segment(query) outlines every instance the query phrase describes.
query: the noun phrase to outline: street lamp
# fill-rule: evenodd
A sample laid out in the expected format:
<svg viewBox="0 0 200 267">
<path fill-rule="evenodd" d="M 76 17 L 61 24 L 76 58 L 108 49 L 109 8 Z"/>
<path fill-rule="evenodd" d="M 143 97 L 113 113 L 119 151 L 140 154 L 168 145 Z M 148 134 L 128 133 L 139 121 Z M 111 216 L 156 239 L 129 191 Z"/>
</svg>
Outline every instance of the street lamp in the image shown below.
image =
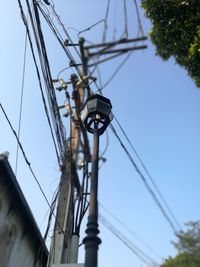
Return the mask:
<svg viewBox="0 0 200 267">
<path fill-rule="evenodd" d="M 113 118 L 113 115 L 111 111 L 112 107 L 110 100 L 98 94 L 94 94 L 88 98 L 83 109 L 81 113 L 81 118 L 88 132 L 93 133 L 93 143 L 92 166 L 92 170 L 90 187 L 90 191 L 89 212 L 86 232 L 87 236 L 82 240 L 85 245 L 85 267 L 97 267 L 97 255 L 99 244 L 101 243 L 101 239 L 97 236 L 99 232 L 98 227 L 98 202 L 97 198 L 98 192 L 98 170 L 99 148 L 99 136 L 102 135 Z"/>
</svg>

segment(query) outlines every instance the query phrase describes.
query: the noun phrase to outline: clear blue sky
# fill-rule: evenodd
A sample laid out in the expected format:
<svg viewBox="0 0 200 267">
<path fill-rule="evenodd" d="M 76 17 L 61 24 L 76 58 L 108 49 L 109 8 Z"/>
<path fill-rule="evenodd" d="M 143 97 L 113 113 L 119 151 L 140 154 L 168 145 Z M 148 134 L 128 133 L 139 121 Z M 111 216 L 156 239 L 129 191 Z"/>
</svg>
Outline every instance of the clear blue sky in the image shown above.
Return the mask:
<svg viewBox="0 0 200 267">
<path fill-rule="evenodd" d="M 199 177 L 200 169 L 199 159 L 200 143 L 199 137 L 200 129 L 199 119 L 200 109 L 200 93 L 185 71 L 175 64 L 173 59 L 166 62 L 155 56 L 155 49 L 148 40 L 148 50 L 134 52 L 125 65 L 118 74 L 104 91 L 104 95 L 111 99 L 114 113 L 122 125 L 164 196 L 183 228 L 186 221 L 199 219 L 199 211 L 200 199 L 199 195 L 200 181 Z M 144 186 L 113 134 L 109 130 L 109 148 L 106 155 L 107 161 L 100 169 L 99 200 L 105 206 L 164 258 L 176 253 L 170 241 L 175 239 L 171 229 Z M 34 170 L 49 200 L 51 200 L 54 191 L 58 184 L 60 175 L 47 122 L 42 104 L 37 78 L 30 51 L 28 45 L 21 136 L 21 141 Z M 1 2 L 0 30 L 1 34 L 0 45 L 1 79 L 0 99 L 16 131 L 18 122 L 25 34 L 25 29 L 20 17 L 17 1 L 6 0 Z M 61 1 L 55 0 L 55 6 L 66 26 L 81 30 L 104 18 L 107 1 L 98 0 L 72 1 Z M 147 266 L 134 256 L 129 249 L 125 246 L 100 224 L 100 236 L 103 242 L 100 247 L 99 258 L 99 266 L 107 267 L 112 266 Z M 43 234 L 46 226 L 46 215 L 48 208 L 20 153 L 17 179 L 25 195 L 40 228 Z M 58 72 L 69 64 L 67 59 L 46 27 L 44 29 L 53 77 L 57 76 Z M 113 34 L 113 25 L 116 25 L 116 37 L 120 37 L 124 29 L 123 1 L 117 0 L 111 2 L 109 17 L 109 29 L 108 40 L 112 40 Z M 1 112 L 0 115 L 1 129 L 0 134 L 1 140 L 0 151 L 10 151 L 9 161 L 15 169 L 16 147 L 16 141 Z M 135 17 L 133 1 L 127 0 L 129 37 L 136 37 L 137 31 L 137 21 Z M 106 217 L 138 246 L 159 263 L 159 258 L 143 246 L 139 241 L 132 237 L 104 211 L 100 209 L 101 213 Z M 101 66 L 102 79 L 105 83 L 123 58 L 108 62 Z M 83 36 L 92 42 L 101 41 L 102 25 L 100 24 Z M 141 8 L 140 10 L 142 21 L 146 35 L 150 28 L 150 23 L 143 15 Z M 69 32 L 76 43 L 77 32 L 69 28 Z M 105 134 L 101 139 L 101 149 L 104 149 L 106 139 Z M 63 73 L 62 78 L 67 80 L 72 70 Z M 61 105 L 65 99 L 59 98 Z M 115 122 L 114 123 L 118 132 L 120 131 Z M 124 137 L 120 135 L 126 144 Z"/>
</svg>

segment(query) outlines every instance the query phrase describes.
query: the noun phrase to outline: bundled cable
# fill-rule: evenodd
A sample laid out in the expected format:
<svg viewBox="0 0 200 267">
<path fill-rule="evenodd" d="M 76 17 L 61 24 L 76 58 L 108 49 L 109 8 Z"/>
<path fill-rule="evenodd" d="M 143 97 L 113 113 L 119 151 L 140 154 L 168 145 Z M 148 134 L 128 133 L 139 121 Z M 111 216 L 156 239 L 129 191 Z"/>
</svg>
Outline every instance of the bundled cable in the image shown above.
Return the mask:
<svg viewBox="0 0 200 267">
<path fill-rule="evenodd" d="M 44 40 L 41 28 L 39 15 L 35 1 L 33 1 L 33 11 L 31 11 L 30 5 L 28 1 L 29 0 L 26 0 L 28 10 L 32 26 L 38 52 L 43 76 L 45 82 L 47 97 L 49 103 L 51 118 L 52 122 L 53 122 L 57 143 L 58 144 L 60 160 L 62 161 L 64 156 L 65 138 L 64 126 L 63 126 L 60 115 L 59 111 L 56 97 L 55 92 L 53 89 L 53 85 L 50 68 L 47 54 Z"/>
</svg>

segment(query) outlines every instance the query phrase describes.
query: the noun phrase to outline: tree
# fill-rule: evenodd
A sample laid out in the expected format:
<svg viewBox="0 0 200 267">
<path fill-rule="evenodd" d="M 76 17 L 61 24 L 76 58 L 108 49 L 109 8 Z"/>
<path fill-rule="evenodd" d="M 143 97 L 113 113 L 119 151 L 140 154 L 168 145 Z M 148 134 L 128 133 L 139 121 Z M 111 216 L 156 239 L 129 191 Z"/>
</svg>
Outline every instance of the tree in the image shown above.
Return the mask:
<svg viewBox="0 0 200 267">
<path fill-rule="evenodd" d="M 173 243 L 179 252 L 183 252 L 194 255 L 195 254 L 196 254 L 200 255 L 200 221 L 195 221 L 197 222 L 192 222 L 186 223 L 186 226 L 188 226 L 188 230 L 185 232 L 183 231 L 179 231 L 181 232 L 177 233 L 178 242 L 173 242 Z"/>
<path fill-rule="evenodd" d="M 166 262 L 159 267 L 199 267 L 200 265 L 200 255 L 196 255 L 196 256 L 186 253 L 181 253 L 174 258 L 170 258 L 165 261 Z"/>
<path fill-rule="evenodd" d="M 185 231 L 181 231 L 176 235 L 178 239 L 178 241 L 173 243 L 177 249 L 179 253 L 176 257 L 172 258 L 172 257 L 168 258 L 160 267 L 199 267 L 200 265 L 200 221 L 195 221 L 197 222 L 190 222 L 185 225 L 189 228 Z"/>
<path fill-rule="evenodd" d="M 156 48 L 156 54 L 160 56 L 165 60 L 169 59 L 171 56 L 174 57 L 176 62 L 187 70 L 189 75 L 193 78 L 197 86 L 200 87 L 200 1 L 198 0 L 142 0 L 142 7 L 144 8 L 146 16 L 151 20 L 153 26 L 150 33 L 151 40 L 155 44 Z"/>
</svg>

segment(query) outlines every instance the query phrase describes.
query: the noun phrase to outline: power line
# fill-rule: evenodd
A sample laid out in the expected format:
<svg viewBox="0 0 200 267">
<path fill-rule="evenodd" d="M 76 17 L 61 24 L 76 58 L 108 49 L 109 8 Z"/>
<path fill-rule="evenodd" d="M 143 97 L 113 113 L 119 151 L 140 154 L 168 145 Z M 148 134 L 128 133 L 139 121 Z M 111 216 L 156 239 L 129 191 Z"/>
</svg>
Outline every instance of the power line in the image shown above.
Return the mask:
<svg viewBox="0 0 200 267">
<path fill-rule="evenodd" d="M 133 0 L 135 7 L 137 16 L 138 26 L 138 36 L 140 32 L 142 36 L 144 36 L 144 32 L 142 24 L 140 15 L 138 6 L 137 1 L 138 0 Z"/>
<path fill-rule="evenodd" d="M 20 0 L 18 0 L 18 3 L 21 14 L 22 20 L 25 26 L 27 33 L 31 50 L 32 55 L 34 63 L 36 69 L 36 73 L 38 78 L 39 86 L 42 98 L 43 105 L 45 110 L 45 112 L 49 126 L 53 142 L 57 158 L 59 164 L 59 156 L 57 147 L 53 132 L 53 131 L 47 107 L 44 95 L 42 87 L 42 84 L 40 76 L 39 70 L 36 59 L 34 51 L 33 46 L 29 29 L 25 15 L 23 9 L 22 5 Z"/>
<path fill-rule="evenodd" d="M 23 156 L 26 163 L 30 171 L 42 194 L 47 204 L 50 209 L 50 210 L 53 215 L 55 219 L 56 217 L 54 213 L 54 210 L 53 210 L 51 205 L 48 200 L 46 195 L 38 179 L 31 166 L 31 164 L 27 157 L 22 145 L 18 137 L 16 132 L 13 127 L 7 114 L 1 103 L 0 102 L 0 107 L 7 122 L 8 122 L 9 126 L 13 133 L 16 139 Z M 63 233 L 63 231 L 59 223 L 60 222 L 57 222 L 58 226 L 59 227 L 61 232 Z"/>
<path fill-rule="evenodd" d="M 108 149 L 109 145 L 109 137 L 108 130 L 105 131 L 106 137 L 106 142 L 105 147 L 102 153 L 101 153 L 99 158 L 102 158 L 104 156 Z"/>
<path fill-rule="evenodd" d="M 103 38 L 103 43 L 107 42 L 106 41 L 106 35 L 108 27 L 108 21 L 107 23 L 108 19 L 108 16 L 110 4 L 110 0 L 108 0 L 107 3 L 106 11 L 104 21 L 104 27 L 103 36 L 102 40 Z"/>
<path fill-rule="evenodd" d="M 68 56 L 71 60 L 71 55 L 68 54 Z M 61 25 L 64 27 L 63 23 L 60 21 Z M 56 16 L 58 16 L 57 13 Z M 154 194 L 153 191 L 152 194 Z M 66 31 L 65 33 L 67 34 Z M 55 10 L 54 9 L 54 11 L 55 11 Z M 44 13 L 43 12 L 43 14 L 44 14 Z M 69 38 L 69 35 L 68 36 Z M 61 43 L 61 42 L 60 41 L 60 43 Z M 63 44 L 62 45 L 63 47 Z M 65 50 L 66 50 L 66 49 L 65 48 Z M 73 60 L 73 59 L 72 58 L 72 60 Z M 78 72 L 79 72 L 79 71 L 78 70 Z M 155 197 L 154 196 L 154 198 L 155 198 Z"/>
<path fill-rule="evenodd" d="M 70 61 L 70 62 L 75 63 L 74 57 L 72 55 L 69 50 L 69 49 L 66 48 L 64 44 L 64 41 L 55 25 L 50 17 L 50 15 L 49 17 L 38 3 L 39 10 L 47 22 L 61 46 L 67 55 Z M 60 18 L 55 9 L 52 5 L 50 5 L 54 14 L 56 17 L 63 30 L 70 42 L 70 43 L 77 53 L 79 57 L 80 58 L 81 58 L 80 54 L 76 46 L 65 28 L 64 24 L 63 23 Z M 104 89 L 108 84 L 109 84 L 119 71 L 121 68 L 126 62 L 130 56 L 131 55 L 131 51 L 125 58 L 114 72 L 109 79 L 103 86 Z M 85 83 L 85 81 L 84 81 L 80 70 L 77 64 L 72 65 L 74 66 L 79 76 L 83 82 L 84 85 Z M 108 15 L 110 2 L 109 0 L 107 4 L 107 9 L 105 17 L 104 21 L 105 20 L 106 21 Z M 98 92 L 102 93 L 101 92 L 102 88 L 98 86 L 97 82 L 96 81 L 92 81 L 92 83 L 94 83 L 97 88 Z M 89 91 L 92 92 L 92 91 L 89 87 Z M 90 73 L 92 72 L 88 71 L 90 75 L 92 74 Z"/>
<path fill-rule="evenodd" d="M 92 91 L 89 86 L 90 85 L 87 85 L 83 78 L 81 71 L 78 65 L 76 63 L 75 65 L 75 60 L 70 51 L 65 47 L 63 37 L 62 39 L 61 35 L 50 17 L 46 14 L 40 5 L 38 5 L 40 11 L 43 16 L 47 22 L 58 41 L 61 46 L 66 54 L 70 61 L 70 65 L 72 62 L 73 68 L 74 66 L 79 76 L 83 83 L 84 84 L 86 85 L 90 93 L 92 93 Z M 57 19 L 63 30 L 66 36 L 69 40 L 80 59 L 81 59 L 81 56 L 76 46 L 65 28 L 64 24 L 63 23 L 60 18 L 55 9 L 54 6 L 50 5 L 52 9 L 53 13 Z M 96 81 L 92 81 L 92 83 L 94 83 L 100 93 L 100 89 Z M 91 73 L 89 70 L 89 74 L 91 75 Z"/>
<path fill-rule="evenodd" d="M 50 128 L 53 141 L 57 157 L 59 163 L 59 157 L 57 148 L 53 133 L 53 132 L 49 116 L 42 88 L 42 85 L 39 70 L 36 59 L 34 51 L 33 46 L 31 39 L 29 28 L 27 24 L 26 18 L 24 13 L 22 5 L 20 0 L 18 0 L 18 3 L 22 18 L 22 20 L 26 28 L 27 34 L 29 41 L 32 54 L 35 66 L 38 79 L 39 83 L 40 91 L 41 91 L 42 99 L 49 126 Z M 31 164 L 28 160 L 23 148 L 17 135 L 5 111 L 1 103 L 0 102 L 0 106 L 5 117 L 17 141 L 25 161 L 28 166 L 30 171 L 40 190 L 47 204 L 52 212 L 53 216 L 56 218 L 54 211 L 52 211 L 52 208 L 37 178 L 31 166 Z M 61 227 L 59 222 L 57 220 L 57 224 L 60 229 L 60 230 L 63 234 L 63 231 Z M 29 15 L 31 15 L 30 13 L 30 9 L 29 11 Z"/>
<path fill-rule="evenodd" d="M 85 82 L 82 76 L 81 71 L 79 67 L 75 62 L 74 58 L 69 49 L 65 47 L 64 42 L 64 41 L 50 16 L 47 15 L 39 4 L 38 2 L 38 7 L 41 13 L 45 19 L 47 23 L 50 27 L 56 38 L 66 54 L 70 61 L 70 63 L 76 70 L 79 76 L 85 85 Z M 63 23 L 55 9 L 54 5 L 50 4 L 51 9 L 58 22 L 61 26 L 63 30 L 64 33 L 72 45 L 79 57 L 80 59 L 81 57 L 80 53 L 74 44 L 73 41 L 65 28 L 64 24 Z M 52 2 L 53 4 L 53 1 Z"/>
<path fill-rule="evenodd" d="M 69 66 L 67 67 L 66 67 L 59 71 L 59 74 L 58 72 L 57 76 L 58 81 L 60 78 L 60 74 L 66 70 L 67 70 L 72 67 Z"/>
<path fill-rule="evenodd" d="M 47 65 L 46 67 L 48 67 Z M 70 55 L 70 57 L 71 57 L 71 56 Z M 46 61 L 46 63 L 47 63 L 47 62 Z M 128 151 L 127 150 L 127 152 L 128 152 Z"/>
<path fill-rule="evenodd" d="M 21 128 L 22 112 L 23 104 L 24 88 L 25 79 L 26 63 L 27 47 L 27 39 L 28 35 L 26 30 L 25 37 L 24 54 L 23 66 L 22 75 L 21 93 L 20 104 L 19 118 L 18 127 L 18 134 L 17 132 L 18 138 L 20 138 Z M 19 145 L 17 144 L 16 156 L 15 169 L 15 176 L 17 176 L 18 161 L 19 151 Z"/>
<path fill-rule="evenodd" d="M 101 91 L 109 85 L 118 73 L 123 66 L 125 64 L 132 54 L 132 52 L 129 52 L 128 54 L 123 60 L 113 73 L 110 77 L 105 83 L 105 85 L 104 83 L 100 89 Z"/>
<path fill-rule="evenodd" d="M 142 243 L 147 249 L 153 253 L 158 257 L 163 260 L 163 258 L 152 248 L 145 242 L 135 233 L 124 223 L 111 212 L 103 205 L 100 203 L 99 202 L 99 206 L 104 210 L 118 223 L 125 229 L 136 239 Z"/>
<path fill-rule="evenodd" d="M 131 148 L 134 153 L 139 161 L 144 170 L 145 171 L 153 186 L 163 203 L 166 208 L 173 219 L 175 224 L 176 224 L 177 228 L 181 229 L 180 223 L 178 221 L 176 217 L 169 206 L 160 190 L 159 189 L 157 185 L 149 171 L 142 160 L 138 153 L 134 147 L 132 143 L 122 126 L 119 122 L 115 115 L 115 117 L 114 118 L 116 122 L 123 134 Z"/>
<path fill-rule="evenodd" d="M 123 4 L 124 8 L 124 13 L 125 27 L 124 31 L 125 37 L 126 38 L 128 38 L 128 20 L 127 9 L 126 0 L 124 0 L 124 6 Z"/>
<path fill-rule="evenodd" d="M 51 207 L 51 206 L 41 186 L 38 179 L 37 178 L 31 166 L 31 164 L 26 155 L 22 145 L 17 135 L 17 134 L 14 129 L 6 113 L 6 112 L 1 103 L 0 102 L 0 107 L 13 133 L 16 139 L 23 156 L 25 161 L 29 168 L 33 177 L 35 180 L 42 194 L 45 199 L 45 200 L 48 205 L 50 209 Z"/>
<path fill-rule="evenodd" d="M 119 2 L 115 1 L 114 2 L 114 8 L 113 23 L 114 27 L 113 28 L 113 40 L 117 39 L 116 38 L 117 28 L 116 26 L 118 18 L 117 17 L 117 3 Z"/>
<path fill-rule="evenodd" d="M 47 15 L 41 7 L 39 4 L 38 7 L 40 11 L 47 23 L 50 28 L 54 34 L 57 40 L 66 54 L 69 59 L 70 63 L 71 66 L 75 67 L 76 70 L 79 76 L 85 84 L 85 82 L 81 74 L 81 71 L 75 62 L 74 58 L 68 48 L 65 47 L 63 38 L 62 37 L 55 25 L 51 18 Z M 53 10 L 60 22 L 61 23 L 62 23 L 58 15 L 55 11 L 54 8 Z M 80 55 L 76 47 L 74 45 L 74 48 L 77 52 L 80 58 Z M 65 34 L 67 34 L 67 36 L 69 39 L 70 37 L 65 29 Z M 70 41 L 73 45 L 73 41 L 70 39 Z M 62 26 L 63 27 L 64 27 L 63 23 Z"/>
<path fill-rule="evenodd" d="M 165 211 L 165 210 L 154 192 L 151 188 L 146 179 L 135 162 L 133 158 L 128 150 L 117 133 L 113 125 L 111 124 L 110 123 L 110 127 L 112 131 L 116 137 L 131 163 L 135 169 L 139 176 L 142 180 L 146 188 L 150 194 L 160 210 L 172 229 L 174 233 L 177 233 L 177 230 L 174 224 Z"/>
<path fill-rule="evenodd" d="M 50 4 L 50 6 L 54 15 L 55 15 L 64 32 L 69 40 L 71 45 L 72 45 L 75 50 L 80 58 L 81 58 L 80 54 L 76 46 L 65 28 L 65 27 L 59 16 L 56 11 L 54 5 Z M 107 86 L 114 77 L 125 63 L 129 57 L 128 55 L 116 70 L 111 77 L 106 83 L 103 87 Z M 108 0 L 107 5 L 106 12 L 104 20 L 105 21 L 104 28 L 104 32 L 103 36 L 105 36 L 107 28 L 106 27 L 110 5 L 110 0 Z M 138 23 L 138 27 L 140 30 L 140 32 L 143 32 L 143 30 L 139 12 L 137 4 L 137 2 L 136 1 L 135 6 L 137 15 Z M 70 60 L 70 62 L 75 62 L 75 61 L 72 55 L 69 55 L 69 49 L 68 52 L 66 52 L 67 48 L 63 45 L 64 41 L 62 42 L 59 41 L 59 42 L 67 54 Z M 81 79 L 82 79 L 82 76 L 78 66 L 75 64 L 74 66 L 76 69 Z M 93 82 L 97 88 L 99 92 L 101 92 L 101 88 L 97 85 L 96 81 Z M 53 23 L 50 17 L 47 19 L 47 15 L 48 16 L 47 14 L 45 20 L 48 20 L 48 24 L 51 20 L 51 24 L 53 24 Z M 38 2 L 38 6 L 40 9 L 41 12 L 42 10 L 42 9 Z M 126 4 L 124 1 L 124 9 L 126 9 Z M 43 17 L 44 15 L 44 10 L 43 12 Z M 89 74 L 91 74 L 90 71 Z"/>
<path fill-rule="evenodd" d="M 104 22 L 104 19 L 102 19 L 100 20 L 88 27 L 80 31 L 79 30 L 77 36 L 79 37 L 81 33 L 88 31 L 89 31 L 94 27 L 103 22 Z"/>
<path fill-rule="evenodd" d="M 60 24 L 62 28 L 64 33 L 65 33 L 66 36 L 73 45 L 73 41 L 65 28 L 64 24 L 63 23 L 55 9 L 54 4 L 50 4 L 52 5 L 50 5 L 53 12 L 53 13 L 57 19 L 58 23 Z M 81 57 L 79 52 L 77 48 L 76 47 L 75 45 L 74 48 L 75 50 L 79 56 L 80 57 Z M 53 3 L 53 1 L 51 2 Z"/>
<path fill-rule="evenodd" d="M 44 236 L 44 237 L 45 242 L 47 237 L 51 224 L 52 220 L 52 216 L 53 216 L 56 205 L 56 203 L 59 193 L 60 183 L 58 187 L 58 188 L 55 192 L 52 200 L 51 207 L 48 219 L 48 221 L 46 229 Z"/>
<path fill-rule="evenodd" d="M 165 212 L 158 200 L 155 194 L 151 189 L 148 184 L 147 185 L 148 189 L 151 193 L 151 194 L 156 202 L 157 202 L 157 204 L 162 211 L 163 215 L 164 213 L 167 218 L 168 218 L 168 217 Z M 67 54 L 68 56 L 71 61 L 73 61 L 75 60 L 71 58 L 71 54 L 70 56 L 68 52 Z M 48 23 L 50 23 L 50 18 L 45 17 Z M 63 47 L 63 43 L 60 41 L 59 41 L 62 46 L 64 49 L 65 50 L 67 49 Z M 173 229 L 175 230 L 173 223 L 170 223 Z M 63 23 L 60 21 L 60 17 L 59 20 L 59 21 L 62 26 L 63 27 L 64 27 Z M 143 180 L 146 184 L 147 183 L 146 180 L 143 175 L 144 180 L 143 178 Z M 54 28 L 55 26 L 52 28 L 55 34 L 55 28 Z M 96 83 L 94 84 L 96 85 L 98 89 L 100 89 Z M 80 72 L 79 69 L 78 72 L 81 78 Z M 58 16 L 56 12 L 55 11 L 55 9 L 54 12 L 55 12 L 56 16 Z M 54 24 L 50 24 L 51 28 L 53 25 Z M 66 33 L 68 37 L 70 37 L 66 32 L 64 33 Z M 44 12 L 43 10 L 43 13 L 42 11 L 43 15 L 45 15 Z M 56 36 L 57 38 L 59 37 L 57 36 Z M 171 219 L 166 219 L 169 220 Z M 71 38 L 70 39 L 71 41 Z M 120 66 L 121 68 L 121 65 Z"/>
<path fill-rule="evenodd" d="M 164 213 L 165 215 L 168 219 L 166 219 L 171 221 L 168 217 L 162 206 L 159 202 L 159 201 L 156 196 L 155 194 L 149 186 L 144 177 L 145 176 L 141 176 L 143 177 L 143 182 L 144 180 L 145 184 L 147 183 L 148 190 L 152 193 L 151 194 L 156 202 L 157 202 L 157 204 L 162 211 L 163 215 Z M 70 40 L 72 44 L 73 44 L 73 43 L 69 35 L 66 31 L 63 24 L 60 19 L 55 10 L 56 9 L 53 9 L 54 13 L 59 20 L 59 23 L 62 25 L 63 29 L 67 35 L 67 36 Z M 70 56 L 68 52 L 67 54 L 70 60 L 74 62 L 74 60 L 75 59 L 71 58 L 71 54 Z M 175 228 L 173 223 L 171 222 L 170 224 L 174 231 L 175 231 Z M 65 50 L 67 49 L 63 47 L 63 44 L 60 40 L 60 43 L 64 49 Z M 47 19 L 47 16 L 46 18 L 49 24 L 50 21 L 50 18 Z M 100 89 L 96 83 L 95 81 L 95 84 L 99 90 L 100 90 Z M 80 77 L 81 77 L 79 68 L 78 71 Z M 75 46 L 73 47 L 77 50 Z M 54 30 L 55 33 L 55 28 L 53 28 Z M 79 56 L 81 55 L 78 52 Z M 138 11 L 137 14 L 139 15 Z M 120 64 L 119 69 L 121 66 Z M 138 168 L 139 167 L 135 166 L 136 167 Z M 51 26 L 52 28 L 52 23 Z M 123 63 L 122 66 L 125 62 Z M 44 13 L 43 14 L 44 16 Z M 117 70 L 118 72 L 118 69 Z"/>
<path fill-rule="evenodd" d="M 133 159 L 125 146 L 122 142 L 118 135 L 115 134 L 117 134 L 115 130 L 113 125 L 111 125 L 111 128 L 123 148 L 128 154 L 126 155 L 130 156 L 129 158 L 136 169 L 137 173 L 139 171 L 140 176 L 142 175 L 142 179 L 146 186 L 148 190 L 157 204 L 160 209 L 172 228 L 174 232 L 178 232 L 177 231 L 174 225 L 175 222 L 177 228 L 181 228 L 180 224 L 173 213 L 169 206 L 164 198 L 164 197 L 158 188 L 158 187 L 150 174 L 150 173 L 137 152 L 133 146 L 130 140 L 120 124 L 116 117 L 114 116 L 115 119 L 117 123 L 128 142 L 135 154 L 145 171 L 153 185 L 157 193 L 164 204 L 169 213 L 173 219 L 174 221 L 174 223 L 171 220 L 160 203 L 154 192 L 152 190 L 148 184 L 145 178 L 142 174 L 139 169 L 133 160 Z M 125 59 L 115 72 L 118 72 L 119 70 L 126 61 L 129 58 L 125 58 Z M 102 95 L 102 90 L 105 86 L 104 84 L 99 91 Z M 132 54 L 130 52 L 127 57 L 128 57 Z M 114 77 L 116 74 L 118 73 L 114 73 Z M 109 80 L 109 81 L 110 82 L 112 79 Z"/>
<path fill-rule="evenodd" d="M 151 263 L 154 264 L 156 263 L 152 258 L 145 253 L 135 245 L 123 234 L 115 227 L 101 214 L 99 214 L 99 221 L 113 234 L 126 246 L 131 250 L 133 254 L 134 254 L 142 261 L 147 264 Z"/>
<path fill-rule="evenodd" d="M 30 6 L 28 0 L 26 0 L 28 9 L 31 19 L 32 26 L 34 34 L 40 60 L 43 77 L 44 78 L 47 95 L 48 100 L 49 102 L 50 112 L 54 126 L 54 128 L 60 152 L 61 158 L 63 161 L 65 146 L 65 140 L 64 127 L 61 120 L 60 114 L 57 103 L 56 95 L 54 90 L 52 90 L 53 86 L 51 75 L 50 67 L 47 54 L 45 43 L 43 35 L 41 28 L 40 18 L 39 15 L 36 2 L 33 2 L 33 14 L 31 14 L 31 11 Z"/>
<path fill-rule="evenodd" d="M 80 196 L 77 207 L 76 212 L 75 220 L 75 224 L 73 228 L 75 232 L 79 232 L 80 226 L 80 224 L 85 213 L 87 209 L 86 202 L 87 193 L 88 181 L 88 176 L 86 180 L 85 177 L 86 176 L 89 174 L 85 173 L 84 172 L 83 185 L 84 188 L 84 181 L 86 181 L 86 186 L 85 184 L 86 189 L 86 193 L 84 196 Z M 70 61 L 71 62 L 75 62 L 75 61 L 69 50 L 64 46 L 64 42 L 62 37 L 59 32 L 52 20 L 44 11 L 40 6 L 38 6 L 40 11 L 47 23 L 50 28 L 54 34 L 59 43 L 64 50 L 68 57 Z M 78 67 L 76 69 L 79 75 L 84 82 L 85 83 L 81 75 L 81 73 Z M 79 117 L 78 114 L 77 116 Z"/>
</svg>

